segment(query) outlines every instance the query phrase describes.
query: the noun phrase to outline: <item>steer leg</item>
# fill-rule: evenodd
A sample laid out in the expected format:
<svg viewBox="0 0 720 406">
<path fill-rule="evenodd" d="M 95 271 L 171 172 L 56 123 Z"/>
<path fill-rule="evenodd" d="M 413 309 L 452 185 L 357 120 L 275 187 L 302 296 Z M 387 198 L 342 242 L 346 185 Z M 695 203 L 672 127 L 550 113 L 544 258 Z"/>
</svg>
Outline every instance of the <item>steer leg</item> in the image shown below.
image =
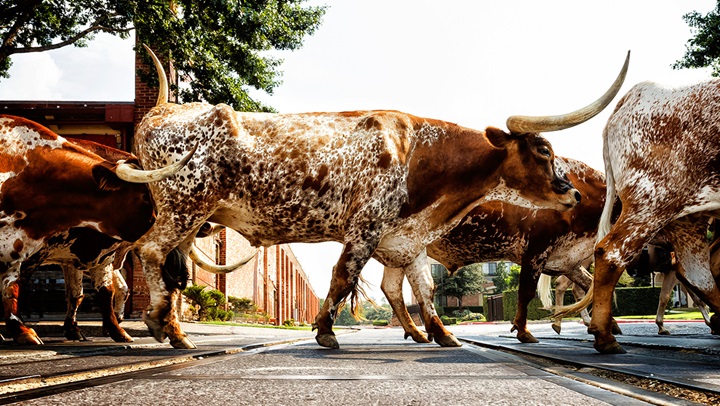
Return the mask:
<svg viewBox="0 0 720 406">
<path fill-rule="evenodd" d="M 679 262 L 677 269 L 677 277 L 713 310 L 715 314 L 711 317 L 711 334 L 720 334 L 720 319 L 718 315 L 720 311 L 720 291 L 710 268 L 710 253 L 708 245 L 705 239 L 705 232 L 706 224 L 700 217 L 678 219 L 670 224 L 664 231 L 671 243 L 675 249 Z"/>
<path fill-rule="evenodd" d="M 676 272 L 674 269 L 669 271 L 664 275 L 663 282 L 659 298 L 658 308 L 657 309 L 655 322 L 658 327 L 658 335 L 670 335 L 670 333 L 664 326 L 664 315 L 666 307 L 673 289 L 677 281 Z"/>
<path fill-rule="evenodd" d="M 595 254 L 595 267 L 593 293 L 593 309 L 590 326 L 588 332 L 595 336 L 594 346 L 597 351 L 603 353 L 625 353 L 612 334 L 612 305 L 614 288 L 627 265 L 633 258 L 641 252 L 642 247 L 646 245 L 652 236 L 651 231 L 662 229 L 663 223 L 659 222 L 654 223 L 645 219 L 630 219 L 623 213 L 607 235 L 596 245 Z"/>
<path fill-rule="evenodd" d="M 26 345 L 43 345 L 42 341 L 32 328 L 26 327 L 19 316 L 18 307 L 18 302 L 20 286 L 19 283 L 20 271 L 19 273 L 20 263 L 12 265 L 3 277 L 2 284 L 2 295 L 6 327 L 10 336 L 13 338 L 16 343 Z"/>
<path fill-rule="evenodd" d="M 561 308 L 564 304 L 564 295 L 569 286 L 573 284 L 573 290 L 575 285 L 570 281 L 568 277 L 561 275 L 556 279 L 555 298 L 555 304 L 556 308 Z M 561 331 L 561 326 L 562 318 L 557 316 L 554 320 L 551 326 L 554 331 L 559 335 Z"/>
<path fill-rule="evenodd" d="M 66 265 L 62 266 L 65 282 L 65 293 L 67 305 L 66 317 L 64 321 L 63 328 L 65 337 L 69 340 L 76 340 L 85 341 L 87 338 L 78 326 L 77 319 L 77 312 L 84 297 L 82 281 L 83 275 L 82 271 L 70 268 Z"/>
<path fill-rule="evenodd" d="M 125 332 L 123 328 L 119 326 L 117 318 L 113 308 L 114 296 L 115 292 L 114 287 L 114 270 L 111 262 L 105 266 L 99 266 L 91 270 L 91 278 L 98 293 L 97 298 L 101 310 L 103 335 L 109 336 L 116 342 L 132 342 L 133 340 L 131 336 Z"/>
<path fill-rule="evenodd" d="M 430 267 L 425 249 L 423 249 L 410 265 L 403 268 L 406 276 L 415 296 L 418 301 L 422 318 L 425 325 L 429 340 L 433 340 L 442 347 L 458 347 L 462 345 L 444 326 L 437 313 L 434 306 L 434 296 L 435 288 Z"/>
<path fill-rule="evenodd" d="M 346 242 L 340 257 L 333 269 L 330 288 L 326 299 L 313 324 L 313 328 L 318 330 L 316 338 L 317 343 L 324 347 L 335 349 L 340 347 L 332 330 L 332 326 L 339 310 L 347 297 L 350 293 L 357 294 L 357 285 L 360 272 L 371 256 L 377 245 L 377 241 L 370 243 L 358 240 L 358 242 Z"/>
<path fill-rule="evenodd" d="M 527 309 L 530 302 L 535 296 L 538 280 L 541 270 L 535 268 L 523 260 L 521 267 L 518 292 L 518 303 L 516 313 L 512 325 L 511 332 L 517 331 L 517 338 L 520 342 L 527 343 L 537 343 L 538 341 L 530 332 L 527 328 Z"/>
<path fill-rule="evenodd" d="M 175 314 L 176 310 L 176 302 L 172 300 L 173 294 L 178 289 L 177 285 L 167 287 L 171 270 L 166 268 L 166 259 L 175 246 L 181 251 L 186 252 L 195 235 L 194 230 L 199 227 L 205 221 L 204 217 L 195 222 L 196 226 L 178 227 L 165 217 L 159 216 L 153 228 L 136 243 L 138 257 L 140 258 L 150 293 L 150 305 L 143 314 L 143 319 L 155 339 L 161 343 L 169 335 L 171 345 L 175 348 L 192 349 L 196 347 L 182 330 Z"/>
<path fill-rule="evenodd" d="M 405 339 L 412 337 L 415 342 L 422 343 L 427 343 L 431 342 L 425 334 L 419 330 L 409 314 L 403 298 L 402 285 L 404 278 L 404 273 L 402 268 L 395 268 L 385 267 L 384 270 L 381 288 L 394 312 L 405 332 Z"/>
</svg>

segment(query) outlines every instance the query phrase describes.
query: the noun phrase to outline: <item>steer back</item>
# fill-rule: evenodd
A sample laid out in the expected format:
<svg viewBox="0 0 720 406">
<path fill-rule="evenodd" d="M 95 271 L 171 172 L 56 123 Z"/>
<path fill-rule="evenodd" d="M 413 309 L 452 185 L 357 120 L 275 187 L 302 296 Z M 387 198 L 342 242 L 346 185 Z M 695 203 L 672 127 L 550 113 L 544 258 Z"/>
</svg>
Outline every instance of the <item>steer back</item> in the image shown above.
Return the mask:
<svg viewBox="0 0 720 406">
<path fill-rule="evenodd" d="M 41 125 L 19 117 L 0 116 L 0 156 L 3 162 L 0 210 L 4 221 L 15 229 L 32 240 L 39 240 L 76 226 L 90 227 L 112 237 L 128 241 L 134 241 L 147 231 L 152 224 L 153 206 L 146 186 L 122 181 L 113 173 L 117 164 L 106 160 L 96 154 L 65 140 Z M 9 234 L 3 233 L 3 237 L 12 238 Z"/>
<path fill-rule="evenodd" d="M 579 161 L 558 156 L 555 161 L 558 172 L 566 175 L 583 196 L 582 201 L 571 210 L 563 212 L 541 209 L 529 209 L 499 201 L 485 203 L 472 210 L 457 226 L 427 247 L 428 255 L 444 265 L 452 272 L 459 268 L 473 263 L 505 260 L 521 264 L 529 264 L 536 270 L 570 270 L 592 255 L 597 226 L 605 200 L 605 183 L 603 174 Z"/>
</svg>

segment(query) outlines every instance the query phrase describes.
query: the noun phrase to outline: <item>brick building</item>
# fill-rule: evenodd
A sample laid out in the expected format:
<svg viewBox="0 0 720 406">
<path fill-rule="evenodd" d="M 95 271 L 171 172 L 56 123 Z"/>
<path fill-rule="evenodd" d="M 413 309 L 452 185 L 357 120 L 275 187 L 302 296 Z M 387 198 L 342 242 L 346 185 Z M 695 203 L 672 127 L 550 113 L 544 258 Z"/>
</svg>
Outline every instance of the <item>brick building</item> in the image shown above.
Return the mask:
<svg viewBox="0 0 720 406">
<path fill-rule="evenodd" d="M 312 322 L 319 309 L 319 300 L 302 268 L 287 244 L 261 249 L 252 261 L 234 272 L 224 275 L 212 274 L 189 262 L 191 283 L 209 286 L 229 296 L 249 298 L 278 324 L 288 319 L 308 323 Z M 0 111 L 4 114 L 17 115 L 41 123 L 62 136 L 89 140 L 132 152 L 134 129 L 144 115 L 155 105 L 157 98 L 157 89 L 149 87 L 135 77 L 135 102 L 0 101 Z M 57 313 L 65 314 L 64 295 L 57 294 L 65 289 L 61 270 L 52 266 L 36 271 L 23 289 L 23 294 L 32 298 L 33 305 L 41 310 L 34 309 L 38 314 Z M 228 230 L 207 238 L 197 239 L 195 244 L 210 260 L 220 265 L 235 263 L 253 252 L 249 242 L 236 232 Z M 149 293 L 139 260 L 130 253 L 123 269 L 131 294 L 126 306 L 126 317 L 138 317 L 149 304 Z M 97 307 L 92 305 L 89 299 L 81 311 L 96 312 Z M 86 294 L 91 300 L 94 293 L 91 286 L 86 283 Z M 36 298 L 51 298 L 51 302 L 39 303 Z M 172 69 L 166 69 L 172 83 L 174 74 Z M 136 56 L 136 65 L 141 66 L 141 62 Z M 47 294 L 48 290 L 56 294 Z"/>
</svg>

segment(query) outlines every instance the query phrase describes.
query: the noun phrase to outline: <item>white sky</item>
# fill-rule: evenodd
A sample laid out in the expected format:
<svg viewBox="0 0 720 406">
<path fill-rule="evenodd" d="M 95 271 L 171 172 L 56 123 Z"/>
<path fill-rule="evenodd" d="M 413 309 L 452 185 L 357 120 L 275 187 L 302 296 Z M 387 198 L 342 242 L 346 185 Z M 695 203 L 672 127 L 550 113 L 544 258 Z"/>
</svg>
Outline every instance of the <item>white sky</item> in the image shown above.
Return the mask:
<svg viewBox="0 0 720 406">
<path fill-rule="evenodd" d="M 509 114 L 540 115 L 566 113 L 589 103 L 601 95 L 616 77 L 628 49 L 632 51 L 629 71 L 621 95 L 635 83 L 650 80 L 670 85 L 697 81 L 710 77 L 709 70 L 671 70 L 670 65 L 682 56 L 691 33 L 681 16 L 695 9 L 705 14 L 716 6 L 713 0 L 553 1 L 491 1 L 345 0 L 331 3 L 318 31 L 298 51 L 282 53 L 283 84 L 271 95 L 253 94 L 282 113 L 371 109 L 393 109 L 480 129 L 490 125 L 502 128 Z M 34 100 L 133 101 L 134 93 L 133 39 L 124 41 L 102 34 L 86 48 L 65 48 L 45 53 L 12 56 L 11 80 L 0 80 L 0 100 Z M 602 129 L 615 103 L 589 122 L 568 130 L 546 134 L 558 155 L 573 157 L 602 170 Z M 340 244 L 334 243 L 292 245 L 318 296 L 324 297 L 328 290 L 331 270 L 340 253 Z M 379 300 L 382 267 L 372 259 L 362 274 L 372 285 L 371 296 Z"/>
</svg>

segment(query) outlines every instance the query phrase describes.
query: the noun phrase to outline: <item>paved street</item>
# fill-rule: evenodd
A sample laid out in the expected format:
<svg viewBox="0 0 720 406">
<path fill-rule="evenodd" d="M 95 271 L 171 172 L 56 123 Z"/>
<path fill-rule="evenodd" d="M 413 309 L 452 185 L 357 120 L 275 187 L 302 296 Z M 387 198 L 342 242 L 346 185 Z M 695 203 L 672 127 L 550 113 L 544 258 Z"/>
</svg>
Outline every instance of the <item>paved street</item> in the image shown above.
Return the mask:
<svg viewBox="0 0 720 406">
<path fill-rule="evenodd" d="M 24 403 L 36 405 L 99 404 L 181 404 L 284 405 L 311 404 L 376 405 L 458 405 L 481 404 L 508 405 L 575 405 L 644 404 L 637 401 L 515 362 L 501 353 L 466 345 L 461 348 L 441 348 L 433 344 L 417 344 L 403 338 L 403 331 L 397 328 L 365 329 L 354 332 L 345 331 L 339 338 L 341 350 L 330 350 L 319 347 L 312 338 L 315 334 L 305 331 L 194 325 L 183 325 L 200 347 L 237 346 L 244 342 L 254 342 L 311 338 L 293 344 L 263 348 L 203 360 L 190 367 L 181 366 L 173 370 L 42 398 Z M 506 323 L 452 327 L 459 336 L 495 335 L 509 333 L 510 325 Z M 532 325 L 534 332 L 549 328 L 548 323 Z M 135 345 L 156 345 L 143 338 Z M 576 328 L 569 324 L 568 330 Z"/>
</svg>

